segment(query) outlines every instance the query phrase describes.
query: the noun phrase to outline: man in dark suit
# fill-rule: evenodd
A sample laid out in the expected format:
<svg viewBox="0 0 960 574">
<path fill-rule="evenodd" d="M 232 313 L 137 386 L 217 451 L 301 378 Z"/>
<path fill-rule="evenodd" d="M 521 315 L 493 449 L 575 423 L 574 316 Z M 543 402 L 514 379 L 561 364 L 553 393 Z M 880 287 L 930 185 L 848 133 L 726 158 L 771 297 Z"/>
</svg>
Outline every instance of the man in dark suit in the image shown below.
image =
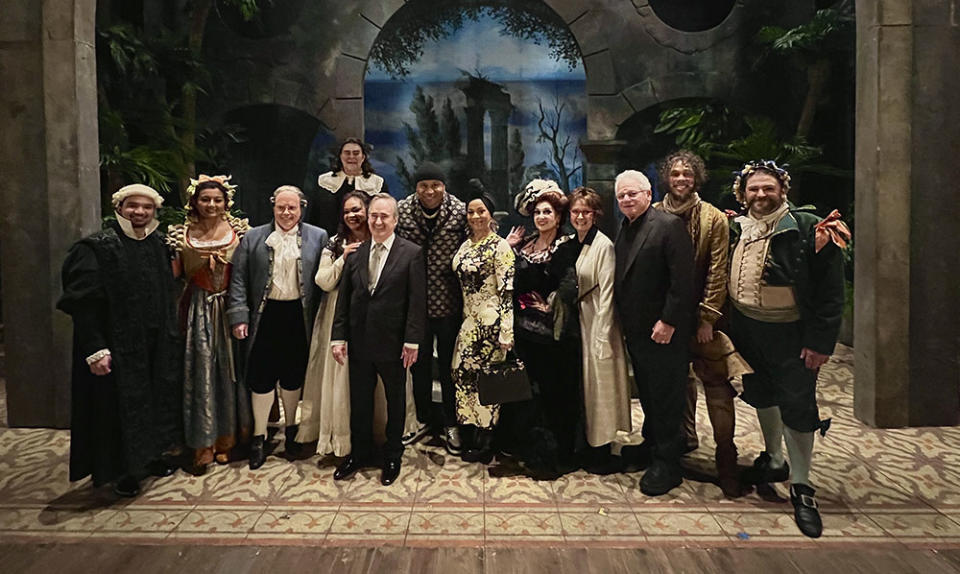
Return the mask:
<svg viewBox="0 0 960 574">
<path fill-rule="evenodd" d="M 421 247 L 394 234 L 398 219 L 397 201 L 388 194 L 380 193 L 371 200 L 368 210 L 371 239 L 360 246 L 355 256 L 348 258 L 343 271 L 332 331 L 332 350 L 334 358 L 341 364 L 349 360 L 351 396 L 351 430 L 352 452 L 334 473 L 334 480 L 345 480 L 370 461 L 373 448 L 372 424 L 374 391 L 378 375 L 382 378 L 386 395 L 388 416 L 381 483 L 386 486 L 392 484 L 399 475 L 403 450 L 402 437 L 406 409 L 405 400 L 406 370 L 417 361 L 419 342 L 423 339 L 426 295 L 424 263 Z"/>
<path fill-rule="evenodd" d="M 615 287 L 615 302 L 630 354 L 644 416 L 642 448 L 653 460 L 640 482 L 641 492 L 651 496 L 664 494 L 683 482 L 679 462 L 684 444 L 682 429 L 688 361 L 688 341 L 693 331 L 694 256 L 692 243 L 681 219 L 671 214 L 650 208 L 652 195 L 650 183 L 641 172 L 629 170 L 618 175 L 615 181 L 615 192 L 619 207 L 625 218 L 615 243 L 616 264 Z"/>
</svg>

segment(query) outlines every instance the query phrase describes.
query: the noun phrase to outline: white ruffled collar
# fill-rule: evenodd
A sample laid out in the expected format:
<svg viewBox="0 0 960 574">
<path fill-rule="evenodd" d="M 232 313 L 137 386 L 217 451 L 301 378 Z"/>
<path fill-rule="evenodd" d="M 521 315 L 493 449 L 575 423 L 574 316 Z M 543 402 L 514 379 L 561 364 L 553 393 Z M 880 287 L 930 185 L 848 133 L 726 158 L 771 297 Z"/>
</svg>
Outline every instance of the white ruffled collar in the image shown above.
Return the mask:
<svg viewBox="0 0 960 574">
<path fill-rule="evenodd" d="M 362 176 L 347 176 L 343 171 L 331 172 L 322 173 L 318 178 L 318 185 L 322 188 L 332 193 L 336 193 L 341 187 L 345 181 L 351 180 L 354 187 L 357 191 L 361 191 L 369 195 L 374 195 L 380 192 L 384 181 L 382 177 L 376 174 L 371 174 L 366 177 Z"/>
<path fill-rule="evenodd" d="M 132 222 L 121 215 L 117 212 L 117 220 L 120 227 L 124 234 L 128 237 L 135 240 L 140 241 L 145 239 L 159 227 L 159 223 L 155 218 L 145 226 L 145 233 L 143 237 L 139 237 L 133 227 Z"/>
</svg>

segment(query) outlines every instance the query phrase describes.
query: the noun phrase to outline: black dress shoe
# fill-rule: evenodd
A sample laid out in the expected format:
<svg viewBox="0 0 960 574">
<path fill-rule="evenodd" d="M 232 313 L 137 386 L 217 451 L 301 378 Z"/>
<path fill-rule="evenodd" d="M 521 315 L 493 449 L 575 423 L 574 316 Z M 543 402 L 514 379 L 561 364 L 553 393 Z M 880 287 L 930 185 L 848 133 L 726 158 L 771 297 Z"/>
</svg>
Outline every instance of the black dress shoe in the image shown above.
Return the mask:
<svg viewBox="0 0 960 574">
<path fill-rule="evenodd" d="M 394 483 L 400 474 L 401 464 L 401 460 L 392 460 L 384 463 L 381 476 L 381 484 L 384 486 L 388 486 Z"/>
<path fill-rule="evenodd" d="M 138 496 L 140 492 L 139 481 L 134 477 L 130 475 L 124 475 L 115 483 L 114 490 L 115 494 L 122 497 L 134 497 Z"/>
<path fill-rule="evenodd" d="M 335 471 L 333 476 L 334 480 L 345 480 L 353 476 L 363 466 L 359 459 L 349 455 L 348 457 Z"/>
<path fill-rule="evenodd" d="M 764 484 L 776 482 L 783 482 L 788 480 L 790 472 L 788 463 L 785 460 L 781 467 L 775 468 L 771 467 L 772 458 L 765 450 L 755 459 L 752 467 L 744 470 L 741 476 L 742 480 L 745 484 Z"/>
<path fill-rule="evenodd" d="M 266 459 L 265 446 L 264 444 L 265 440 L 265 435 L 257 435 L 253 437 L 250 448 L 249 463 L 249 470 L 255 470 L 261 467 L 264 463 Z"/>
<path fill-rule="evenodd" d="M 162 459 L 157 459 L 147 464 L 146 471 L 152 476 L 160 478 L 168 477 L 174 474 L 177 467 Z"/>
<path fill-rule="evenodd" d="M 291 457 L 299 457 L 301 444 L 295 441 L 298 431 L 298 425 L 291 425 L 284 428 L 285 436 L 285 442 L 284 444 L 285 454 Z"/>
<path fill-rule="evenodd" d="M 657 496 L 665 494 L 682 483 L 682 474 L 678 463 L 674 462 L 670 462 L 660 459 L 655 459 L 641 479 L 640 484 L 640 489 L 642 493 L 648 496 Z"/>
<path fill-rule="evenodd" d="M 814 496 L 816 491 L 811 487 L 805 484 L 793 484 L 790 488 L 790 493 L 791 501 L 794 507 L 794 513 L 795 521 L 800 531 L 806 536 L 813 538 L 820 538 L 823 529 L 822 522 L 818 509 L 818 505 Z"/>
</svg>

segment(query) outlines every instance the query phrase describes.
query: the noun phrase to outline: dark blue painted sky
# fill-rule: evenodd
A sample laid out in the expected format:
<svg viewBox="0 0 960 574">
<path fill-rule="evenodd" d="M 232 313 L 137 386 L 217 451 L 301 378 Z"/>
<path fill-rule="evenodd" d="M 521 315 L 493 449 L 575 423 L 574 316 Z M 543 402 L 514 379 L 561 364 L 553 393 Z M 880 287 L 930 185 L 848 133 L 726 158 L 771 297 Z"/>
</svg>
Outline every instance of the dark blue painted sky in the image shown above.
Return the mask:
<svg viewBox="0 0 960 574">
<path fill-rule="evenodd" d="M 404 121 L 415 127 L 415 119 L 409 108 L 416 86 L 421 85 L 427 94 L 434 97 L 438 111 L 448 96 L 460 120 L 464 150 L 466 145 L 465 98 L 452 84 L 463 76 L 460 70 L 479 71 L 486 79 L 501 84 L 510 96 L 515 109 L 510 119 L 510 130 L 520 128 L 525 154 L 525 164 L 530 165 L 549 159 L 548 143 L 537 143 L 538 102 L 542 101 L 546 110 L 552 111 L 557 100 L 565 106 L 562 118 L 562 132 L 574 140 L 566 162 L 572 167 L 580 162 L 579 156 L 574 157 L 576 142 L 585 137 L 586 125 L 585 75 L 581 64 L 571 71 L 565 62 L 558 62 L 552 58 L 547 47 L 513 37 L 501 35 L 499 25 L 487 16 L 477 22 L 467 21 L 462 28 L 447 38 L 425 44 L 421 60 L 410 66 L 410 74 L 402 80 L 394 80 L 371 64 L 365 83 L 365 139 L 376 147 L 371 157 L 377 171 L 387 178 L 392 190 L 401 188 L 396 176 L 396 155 L 409 162 L 406 139 L 402 128 Z M 486 155 L 489 161 L 489 120 L 485 126 Z"/>
</svg>

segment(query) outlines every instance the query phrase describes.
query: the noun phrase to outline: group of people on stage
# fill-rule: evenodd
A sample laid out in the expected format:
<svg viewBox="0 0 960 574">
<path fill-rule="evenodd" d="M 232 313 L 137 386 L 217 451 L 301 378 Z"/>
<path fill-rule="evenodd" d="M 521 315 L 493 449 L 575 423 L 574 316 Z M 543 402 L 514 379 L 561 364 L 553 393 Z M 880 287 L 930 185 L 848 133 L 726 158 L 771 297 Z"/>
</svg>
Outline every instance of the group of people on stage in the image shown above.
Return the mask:
<svg viewBox="0 0 960 574">
<path fill-rule="evenodd" d="M 699 379 L 715 439 L 718 483 L 727 497 L 741 496 L 745 485 L 787 480 L 800 531 L 816 537 L 823 531 L 809 475 L 815 431 L 827 431 L 816 403 L 816 375 L 834 349 L 844 303 L 842 251 L 849 233 L 836 212 L 824 219 L 787 201 L 791 177 L 772 161 L 747 162 L 732 185 L 743 213 L 727 215 L 698 196 L 708 174 L 702 159 L 688 150 L 671 154 L 661 164 L 664 200 L 653 204 L 650 181 L 631 169 L 617 175 L 613 190 L 623 221 L 614 239 L 601 232 L 602 196 L 586 186 L 565 194 L 554 181 L 534 179 L 514 198 L 516 213 L 532 219 L 533 233 L 517 226 L 501 238 L 493 214 L 503 208 L 481 191 L 465 203 L 447 189 L 447 175 L 434 163 L 420 164 L 413 177 L 416 191 L 399 202 L 387 193 L 383 179 L 373 173 L 362 140 L 344 141 L 334 170 L 319 177 L 328 209 L 310 216 L 325 228 L 304 222 L 307 198 L 296 186 L 282 185 L 272 195 L 274 221 L 254 228 L 229 214 L 236 188 L 227 176 L 199 176 L 188 188 L 187 221 L 161 236 L 155 215 L 164 199 L 145 184 L 128 185 L 112 195 L 117 221 L 75 244 L 64 263 L 62 308 L 74 321 L 73 423 L 70 480 L 92 476 L 95 486 L 113 482 L 117 494 L 136 497 L 142 477 L 173 474 L 172 452 L 189 452 L 188 471 L 200 475 L 212 464 L 247 458 L 253 471 L 266 462 L 269 415 L 278 395 L 284 419 L 285 452 L 297 456 L 315 453 L 342 457 L 333 479 L 344 480 L 374 463 L 382 468 L 381 483 L 390 486 L 400 475 L 404 447 L 432 434 L 450 454 L 472 462 L 506 461 L 537 478 L 554 478 L 580 468 L 599 473 L 646 469 L 639 488 L 650 497 L 665 494 L 682 483 L 681 457 L 699 446 L 694 420 Z M 743 473 L 737 468 L 734 397 L 756 408 L 766 448 Z M 532 390 L 531 398 L 499 403 L 481 398 L 495 365 L 521 361 Z M 644 416 L 643 429 L 631 429 L 631 369 Z"/>
</svg>

